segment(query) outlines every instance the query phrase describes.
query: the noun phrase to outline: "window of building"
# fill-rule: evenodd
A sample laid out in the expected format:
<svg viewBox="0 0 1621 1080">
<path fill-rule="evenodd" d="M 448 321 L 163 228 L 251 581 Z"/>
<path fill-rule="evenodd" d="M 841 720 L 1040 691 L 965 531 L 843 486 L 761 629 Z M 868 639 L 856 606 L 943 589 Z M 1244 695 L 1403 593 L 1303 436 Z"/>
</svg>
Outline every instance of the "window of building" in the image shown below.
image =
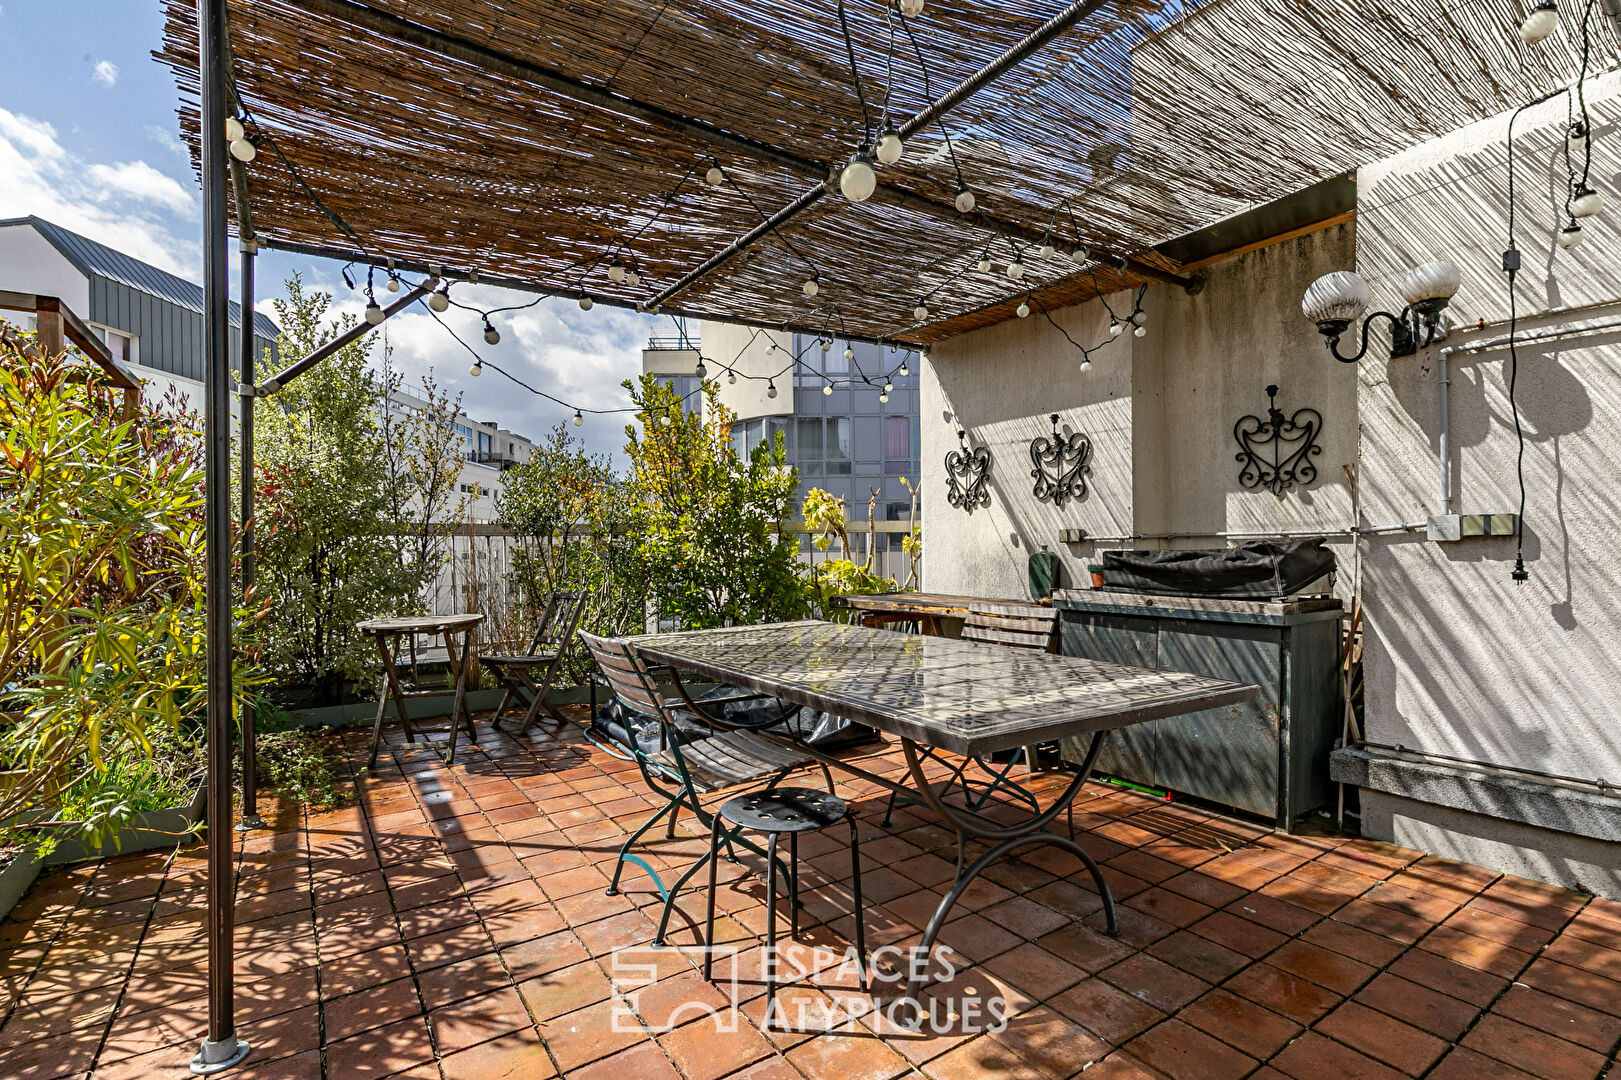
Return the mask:
<svg viewBox="0 0 1621 1080">
<path fill-rule="evenodd" d="M 907 471 L 912 457 L 912 427 L 911 418 L 907 416 L 885 416 L 884 421 L 884 455 L 886 473 L 903 473 Z"/>
<path fill-rule="evenodd" d="M 114 360 L 124 363 L 134 362 L 134 338 L 130 335 L 109 329 L 105 329 L 100 332 L 104 342 Z"/>
<path fill-rule="evenodd" d="M 846 417 L 830 417 L 826 419 L 825 444 L 824 449 L 828 475 L 848 475 L 851 471 L 851 438 L 850 419 Z"/>
</svg>

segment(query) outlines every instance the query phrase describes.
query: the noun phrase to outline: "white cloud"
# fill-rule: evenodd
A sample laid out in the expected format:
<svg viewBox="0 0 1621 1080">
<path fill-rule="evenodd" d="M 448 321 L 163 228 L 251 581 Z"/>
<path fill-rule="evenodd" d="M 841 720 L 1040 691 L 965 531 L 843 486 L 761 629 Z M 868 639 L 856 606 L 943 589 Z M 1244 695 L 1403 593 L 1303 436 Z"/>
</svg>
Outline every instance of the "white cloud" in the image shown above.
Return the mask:
<svg viewBox="0 0 1621 1080">
<path fill-rule="evenodd" d="M 641 373 L 641 350 L 654 323 L 654 318 L 602 305 L 583 313 L 572 301 L 546 300 L 533 307 L 491 317 L 503 337 L 498 346 L 483 343 L 481 315 L 455 307 L 438 317 L 488 362 L 479 378 L 468 375 L 473 358 L 419 303 L 385 322 L 393 365 L 404 374 L 406 390 L 418 385 L 421 375 L 432 369 L 441 385 L 462 393 L 462 409 L 478 421 L 492 422 L 536 441 L 554 426 L 569 421 L 575 408 L 621 409 L 631 404 L 620 383 Z M 584 426 L 569 431 L 582 437 L 592 451 L 618 455 L 625 445 L 624 428 L 631 414 L 587 415 Z M 465 285 L 452 288 L 456 302 L 486 308 L 529 303 L 532 294 Z M 343 311 L 360 318 L 365 304 L 363 288 L 350 292 L 342 283 L 318 285 L 335 293 L 333 316 Z M 569 403 L 561 406 L 531 393 L 493 369 L 496 364 L 520 381 Z M 382 363 L 382 333 L 372 353 L 375 363 Z M 261 289 L 276 287 L 261 279 Z M 307 273 L 305 285 L 317 285 Z M 259 308 L 274 317 L 267 304 Z"/>
<path fill-rule="evenodd" d="M 0 217 L 36 215 L 167 270 L 196 280 L 200 259 L 188 227 L 196 216 L 195 199 L 186 186 L 143 161 L 110 164 L 85 161 L 65 147 L 50 124 L 0 108 Z"/>
<path fill-rule="evenodd" d="M 103 59 L 95 64 L 92 75 L 92 80 L 108 88 L 113 87 L 116 83 L 120 70 L 118 66 L 110 61 Z"/>
<path fill-rule="evenodd" d="M 144 131 L 148 139 L 186 162 L 189 167 L 190 159 L 190 153 L 187 147 L 171 130 L 160 125 L 150 124 L 144 126 Z"/>
<path fill-rule="evenodd" d="M 89 166 L 88 176 L 112 195 L 124 197 L 134 201 L 156 203 L 180 215 L 191 215 L 195 209 L 195 200 L 192 194 L 177 181 L 142 160 L 108 165 L 99 163 Z"/>
</svg>

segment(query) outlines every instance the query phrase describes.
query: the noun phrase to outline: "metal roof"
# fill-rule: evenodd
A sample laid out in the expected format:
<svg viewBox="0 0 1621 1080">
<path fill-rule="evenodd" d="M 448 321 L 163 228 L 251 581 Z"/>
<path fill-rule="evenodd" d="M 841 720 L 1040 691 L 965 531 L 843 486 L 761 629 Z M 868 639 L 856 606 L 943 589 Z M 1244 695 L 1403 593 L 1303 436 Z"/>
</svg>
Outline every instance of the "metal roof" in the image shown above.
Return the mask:
<svg viewBox="0 0 1621 1080">
<path fill-rule="evenodd" d="M 0 220 L 0 227 L 23 224 L 31 225 L 84 274 L 96 274 L 140 290 L 194 312 L 202 313 L 203 291 L 201 286 L 36 216 Z M 257 311 L 254 316 L 254 333 L 275 340 L 280 330 L 271 318 Z M 239 305 L 233 301 L 229 304 L 231 326 L 240 327 Z"/>
</svg>

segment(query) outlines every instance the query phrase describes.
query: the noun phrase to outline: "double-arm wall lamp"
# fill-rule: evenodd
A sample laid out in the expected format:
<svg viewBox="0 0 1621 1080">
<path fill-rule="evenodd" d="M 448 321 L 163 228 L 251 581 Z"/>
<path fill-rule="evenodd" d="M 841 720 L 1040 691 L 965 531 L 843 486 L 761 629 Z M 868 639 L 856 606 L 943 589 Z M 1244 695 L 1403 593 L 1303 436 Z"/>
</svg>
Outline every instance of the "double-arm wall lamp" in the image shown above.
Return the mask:
<svg viewBox="0 0 1621 1080">
<path fill-rule="evenodd" d="M 1412 355 L 1441 336 L 1441 315 L 1460 285 L 1459 271 L 1450 262 L 1432 261 L 1410 269 L 1402 282 L 1402 295 L 1407 304 L 1398 315 L 1376 310 L 1361 322 L 1361 347 L 1353 357 L 1340 354 L 1338 341 L 1354 321 L 1360 319 L 1372 300 L 1369 287 L 1364 279 L 1352 271 L 1335 271 L 1318 278 L 1305 291 L 1301 307 L 1306 317 L 1317 324 L 1336 360 L 1352 364 L 1367 354 L 1369 330 L 1374 320 L 1382 317 L 1392 324 L 1390 356 L 1397 357 Z"/>
</svg>

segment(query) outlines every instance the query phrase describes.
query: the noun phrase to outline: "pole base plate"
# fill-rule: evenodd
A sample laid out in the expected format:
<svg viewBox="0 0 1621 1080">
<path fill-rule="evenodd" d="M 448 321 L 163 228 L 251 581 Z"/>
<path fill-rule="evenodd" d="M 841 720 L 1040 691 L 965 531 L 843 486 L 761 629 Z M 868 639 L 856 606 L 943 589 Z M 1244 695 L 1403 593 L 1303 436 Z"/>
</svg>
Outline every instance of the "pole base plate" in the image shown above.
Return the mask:
<svg viewBox="0 0 1621 1080">
<path fill-rule="evenodd" d="M 250 1047 L 247 1042 L 233 1036 L 218 1042 L 204 1041 L 201 1045 L 199 1051 L 189 1063 L 189 1071 L 196 1075 L 210 1075 L 221 1072 L 238 1064 L 249 1054 Z"/>
<path fill-rule="evenodd" d="M 247 832 L 268 827 L 264 819 L 257 814 L 251 814 L 243 817 L 235 827 L 235 830 L 239 832 Z"/>
</svg>

